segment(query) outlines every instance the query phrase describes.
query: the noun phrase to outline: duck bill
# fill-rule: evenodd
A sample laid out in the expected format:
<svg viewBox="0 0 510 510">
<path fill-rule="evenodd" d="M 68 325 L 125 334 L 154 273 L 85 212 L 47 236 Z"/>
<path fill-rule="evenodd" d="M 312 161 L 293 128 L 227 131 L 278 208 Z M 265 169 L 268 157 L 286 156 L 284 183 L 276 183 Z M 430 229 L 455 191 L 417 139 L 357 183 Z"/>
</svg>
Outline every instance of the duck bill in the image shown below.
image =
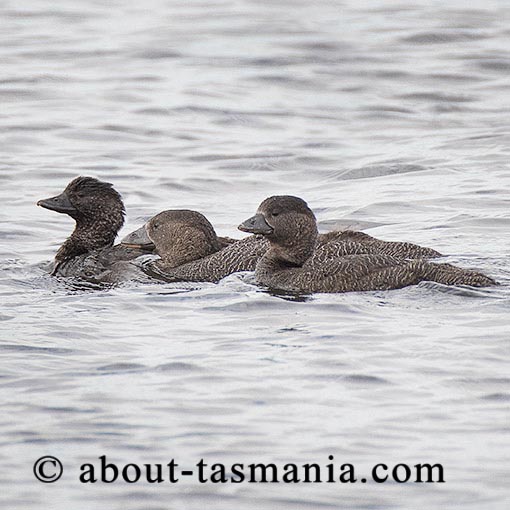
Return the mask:
<svg viewBox="0 0 510 510">
<path fill-rule="evenodd" d="M 143 226 L 124 237 L 121 241 L 122 245 L 135 248 L 140 248 L 148 250 L 152 250 L 156 247 L 149 237 L 144 224 Z"/>
<path fill-rule="evenodd" d="M 78 210 L 72 205 L 66 192 L 64 192 L 59 195 L 46 199 L 38 200 L 37 205 L 47 209 L 52 210 L 59 213 L 63 213 L 71 215 L 78 213 Z"/>
<path fill-rule="evenodd" d="M 246 220 L 237 228 L 241 231 L 256 234 L 268 235 L 273 232 L 273 228 L 266 222 L 265 217 L 261 214 L 256 214 L 256 215 Z"/>
</svg>

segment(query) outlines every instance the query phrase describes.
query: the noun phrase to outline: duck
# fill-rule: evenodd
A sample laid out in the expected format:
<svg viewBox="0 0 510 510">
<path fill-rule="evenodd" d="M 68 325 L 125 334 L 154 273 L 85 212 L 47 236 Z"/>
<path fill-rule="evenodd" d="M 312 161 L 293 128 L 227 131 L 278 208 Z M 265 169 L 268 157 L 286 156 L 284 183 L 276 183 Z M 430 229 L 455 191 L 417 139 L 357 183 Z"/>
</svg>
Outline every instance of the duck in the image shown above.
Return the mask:
<svg viewBox="0 0 510 510">
<path fill-rule="evenodd" d="M 148 264 L 144 267 L 150 275 L 165 281 L 204 281 L 216 283 L 232 273 L 248 271 L 254 271 L 260 258 L 265 254 L 270 245 L 267 239 L 261 235 L 255 235 L 239 240 L 218 237 L 211 223 L 200 212 L 189 210 L 167 210 L 158 214 L 137 230 L 123 238 L 121 243 L 131 247 L 153 247 L 160 260 Z M 315 248 L 320 248 L 316 254 L 317 260 L 351 254 L 386 253 L 398 253 L 404 256 L 412 255 L 416 257 L 435 257 L 441 255 L 437 251 L 410 243 L 390 242 L 380 240 L 361 232 L 351 231 L 335 231 L 318 235 Z"/>
<path fill-rule="evenodd" d="M 381 252 L 369 253 L 351 253 L 343 254 L 344 250 L 339 242 L 334 240 L 321 246 L 317 246 L 318 233 L 315 215 L 304 200 L 299 197 L 285 195 L 268 197 L 260 205 L 256 214 L 243 222 L 238 228 L 244 232 L 264 236 L 269 244 L 269 248 L 256 264 L 255 279 L 257 283 L 274 290 L 297 293 L 340 293 L 352 291 L 389 290 L 417 284 L 422 281 L 431 281 L 447 285 L 464 285 L 482 287 L 498 284 L 495 280 L 481 273 L 461 268 L 448 264 L 436 264 L 421 258 L 399 257 Z"/>
<path fill-rule="evenodd" d="M 213 226 L 202 213 L 191 210 L 177 209 L 163 211 L 153 217 L 144 225 L 122 239 L 121 243 L 129 247 L 153 247 L 160 259 L 149 263 L 143 266 L 150 276 L 169 282 L 186 281 L 216 283 L 226 276 L 236 272 L 254 270 L 257 262 L 267 249 L 267 243 L 263 237 L 253 236 L 240 240 L 217 236 Z"/>
<path fill-rule="evenodd" d="M 151 251 L 153 247 L 129 247 L 120 244 L 114 246 L 115 239 L 124 222 L 125 210 L 121 195 L 116 191 L 111 183 L 104 182 L 93 177 L 79 176 L 68 183 L 63 192 L 56 196 L 38 201 L 37 206 L 70 216 L 75 222 L 74 231 L 61 246 L 55 256 L 51 272 L 52 276 L 77 277 L 95 281 L 106 281 L 115 279 L 114 274 L 121 270 L 123 262 L 130 261 Z"/>
</svg>

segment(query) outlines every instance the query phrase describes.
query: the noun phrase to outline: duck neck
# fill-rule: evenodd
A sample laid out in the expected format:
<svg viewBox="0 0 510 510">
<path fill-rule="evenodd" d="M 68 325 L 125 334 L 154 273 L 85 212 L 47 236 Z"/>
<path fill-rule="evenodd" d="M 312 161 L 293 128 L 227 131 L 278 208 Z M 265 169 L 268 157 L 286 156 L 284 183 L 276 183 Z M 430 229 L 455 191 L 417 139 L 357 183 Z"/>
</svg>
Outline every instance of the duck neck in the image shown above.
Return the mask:
<svg viewBox="0 0 510 510">
<path fill-rule="evenodd" d="M 294 267 L 301 267 L 309 258 L 313 254 L 318 234 L 316 228 L 307 232 L 289 239 L 272 239 L 269 236 L 270 247 L 263 258 L 267 268 L 278 269 L 282 269 Z"/>
<path fill-rule="evenodd" d="M 80 255 L 92 251 L 112 246 L 116 236 L 123 224 L 123 216 L 121 212 L 120 216 L 116 215 L 110 215 L 106 217 L 93 219 L 85 217 L 77 218 L 75 228 L 72 234 L 63 244 L 58 251 L 55 258 L 55 263 L 61 263 Z"/>
</svg>

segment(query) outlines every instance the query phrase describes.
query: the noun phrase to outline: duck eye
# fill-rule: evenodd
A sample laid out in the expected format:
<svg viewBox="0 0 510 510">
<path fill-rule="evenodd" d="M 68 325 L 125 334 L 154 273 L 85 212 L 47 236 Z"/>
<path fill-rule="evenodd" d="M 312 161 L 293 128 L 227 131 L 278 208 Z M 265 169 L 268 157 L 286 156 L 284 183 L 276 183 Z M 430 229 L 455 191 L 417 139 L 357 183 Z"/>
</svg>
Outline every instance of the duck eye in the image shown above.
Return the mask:
<svg viewBox="0 0 510 510">
<path fill-rule="evenodd" d="M 278 212 L 272 212 L 271 215 L 272 217 L 276 217 L 279 216 L 280 213 Z"/>
</svg>

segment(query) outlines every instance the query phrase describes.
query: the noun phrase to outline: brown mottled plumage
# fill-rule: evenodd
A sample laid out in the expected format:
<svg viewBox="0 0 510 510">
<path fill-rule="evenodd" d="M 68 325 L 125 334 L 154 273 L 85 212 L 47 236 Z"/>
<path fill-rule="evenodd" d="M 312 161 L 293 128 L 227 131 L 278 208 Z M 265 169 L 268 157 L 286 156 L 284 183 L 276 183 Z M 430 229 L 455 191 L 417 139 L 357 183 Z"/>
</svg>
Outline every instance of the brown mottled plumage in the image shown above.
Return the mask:
<svg viewBox="0 0 510 510">
<path fill-rule="evenodd" d="M 250 237 L 240 240 L 234 242 L 219 251 L 201 259 L 190 262 L 177 267 L 172 268 L 164 265 L 157 261 L 150 267 L 154 270 L 150 274 L 155 277 L 168 281 L 218 282 L 223 278 L 233 273 L 243 271 L 253 270 L 261 256 L 266 252 L 267 246 L 262 238 L 260 239 L 255 236 Z"/>
<path fill-rule="evenodd" d="M 357 249 L 356 245 L 363 246 L 367 253 L 388 255 L 403 258 L 436 258 L 442 256 L 439 252 L 431 248 L 421 246 L 407 242 L 384 241 L 373 237 L 363 232 L 357 231 L 346 230 L 344 231 L 334 231 L 324 234 L 319 234 L 318 240 L 324 244 L 332 241 L 345 243 L 342 253 L 340 246 L 336 247 L 339 251 L 335 255 L 342 255 L 362 253 L 358 251 L 352 251 Z M 333 250 L 331 245 L 330 250 Z"/>
<path fill-rule="evenodd" d="M 228 275 L 235 272 L 254 269 L 257 261 L 267 249 L 266 241 L 253 236 L 243 240 L 217 237 L 213 227 L 203 215 L 195 211 L 185 210 L 167 210 L 152 218 L 141 228 L 125 237 L 122 242 L 132 246 L 142 246 L 152 242 L 161 260 L 150 263 L 146 268 L 150 275 L 168 281 L 199 281 L 216 282 Z"/>
<path fill-rule="evenodd" d="M 88 279 L 101 280 L 112 268 L 117 262 L 131 260 L 147 252 L 139 249 L 134 249 L 119 245 L 113 246 L 114 240 L 124 221 L 125 210 L 120 194 L 108 183 L 89 177 L 78 177 L 69 183 L 63 192 L 57 196 L 39 201 L 38 205 L 47 209 L 66 214 L 73 218 L 76 223 L 74 231 L 57 252 L 52 273 L 61 276 L 75 276 Z"/>
<path fill-rule="evenodd" d="M 206 218 L 196 211 L 184 210 L 169 210 L 158 214 L 150 220 L 141 228 L 125 237 L 121 243 L 133 246 L 146 246 L 153 243 L 161 259 L 145 267 L 152 276 L 168 281 L 201 281 L 216 282 L 228 275 L 241 271 L 254 271 L 258 261 L 269 247 L 268 241 L 262 236 L 251 236 L 245 239 L 235 241 L 228 238 L 218 238 L 212 226 Z M 400 252 L 406 254 L 411 253 L 415 256 L 439 256 L 437 251 L 408 243 L 397 243 L 381 241 L 361 232 L 345 231 L 318 235 L 314 257 L 318 260 L 326 260 L 344 255 L 359 254 Z"/>
<path fill-rule="evenodd" d="M 256 265 L 256 279 L 258 283 L 276 289 L 297 292 L 339 292 L 396 289 L 427 280 L 450 285 L 486 286 L 496 284 L 494 280 L 480 273 L 463 269 L 447 264 L 433 264 L 420 259 L 412 260 L 390 256 L 383 253 L 345 254 L 345 243 L 334 241 L 315 247 L 318 236 L 315 216 L 302 199 L 290 196 L 274 196 L 263 201 L 255 216 L 245 221 L 239 228 L 244 231 L 264 235 L 269 242 L 270 248 Z"/>
</svg>

